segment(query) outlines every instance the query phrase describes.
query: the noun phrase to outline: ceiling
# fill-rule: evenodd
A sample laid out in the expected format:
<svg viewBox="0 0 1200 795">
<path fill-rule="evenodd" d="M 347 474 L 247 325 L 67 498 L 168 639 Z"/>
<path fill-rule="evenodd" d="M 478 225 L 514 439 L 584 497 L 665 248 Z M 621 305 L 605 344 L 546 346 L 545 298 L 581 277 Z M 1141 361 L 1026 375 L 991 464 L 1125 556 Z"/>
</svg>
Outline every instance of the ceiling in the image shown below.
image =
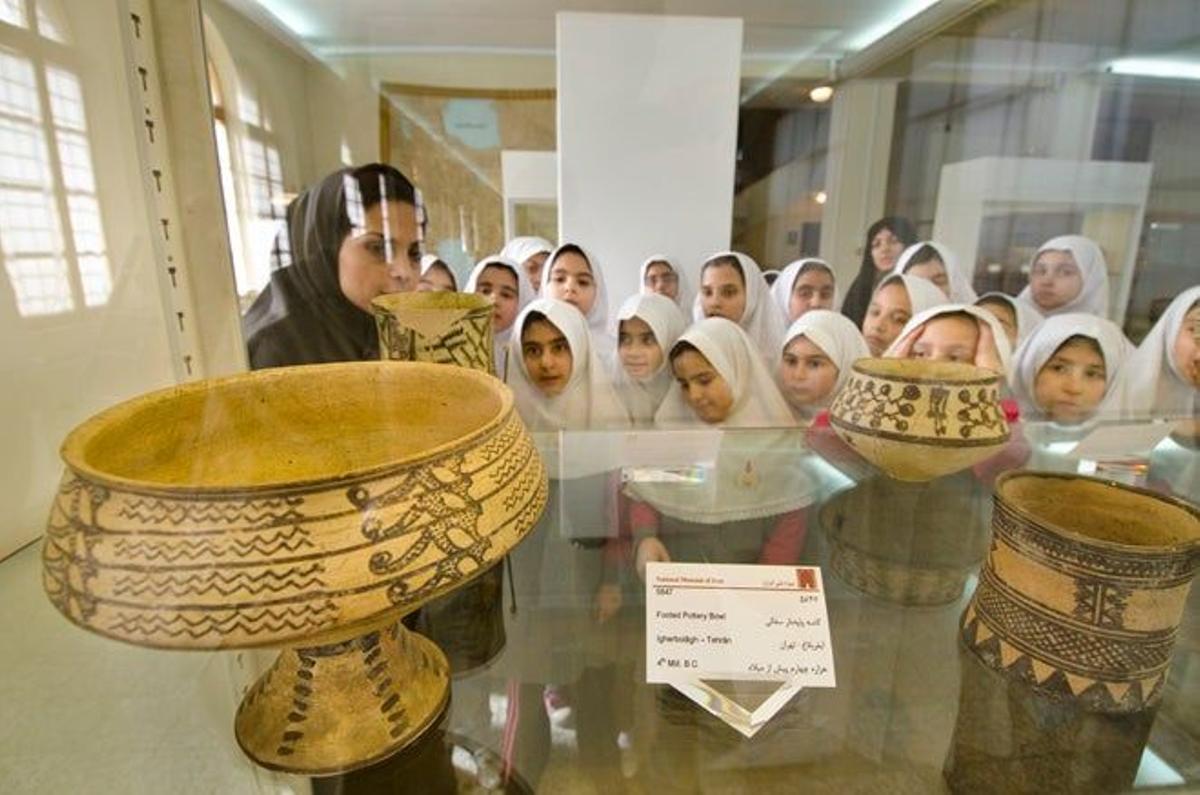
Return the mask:
<svg viewBox="0 0 1200 795">
<path fill-rule="evenodd" d="M 856 52 L 931 4 L 934 0 L 672 0 L 384 0 L 343 0 L 334 4 L 325 0 L 230 0 L 235 7 L 257 6 L 279 21 L 310 48 L 325 55 L 380 54 L 435 50 L 543 53 L 552 56 L 555 44 L 555 14 L 561 11 L 742 17 L 745 21 L 745 55 L 747 59 L 809 58 L 826 59 Z"/>
</svg>

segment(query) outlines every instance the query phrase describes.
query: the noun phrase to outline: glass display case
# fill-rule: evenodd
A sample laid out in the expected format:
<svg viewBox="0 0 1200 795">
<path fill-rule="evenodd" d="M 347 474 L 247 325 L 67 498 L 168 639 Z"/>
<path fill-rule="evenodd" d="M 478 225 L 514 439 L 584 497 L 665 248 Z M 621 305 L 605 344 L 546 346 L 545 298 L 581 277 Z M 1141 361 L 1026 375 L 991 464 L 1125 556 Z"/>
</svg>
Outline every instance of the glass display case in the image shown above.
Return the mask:
<svg viewBox="0 0 1200 795">
<path fill-rule="evenodd" d="M 0 327 L 3 331 L 0 518 L 0 792 L 422 793 L 997 792 L 1200 791 L 1200 597 L 1191 583 L 1200 555 L 1200 157 L 1200 10 L 1194 0 L 655 1 L 227 0 L 0 0 Z M 825 679 L 735 675 L 759 646 L 739 640 L 729 671 L 662 682 L 662 668 L 696 659 L 656 658 L 663 617 L 649 606 L 670 563 L 764 579 L 739 591 L 806 591 Z M 826 352 L 842 344 L 782 330 L 816 306 L 793 307 L 810 258 L 827 282 L 823 299 L 852 337 L 817 399 L 788 393 L 782 366 L 800 336 Z M 1091 261 L 1065 247 L 1096 299 L 1042 356 L 1023 344 L 1043 319 L 1031 279 L 1045 241 L 1087 237 Z M 1084 417 L 1055 413 L 1027 382 L 1078 336 L 1092 341 L 1105 390 Z M 902 274 L 907 311 L 878 351 L 862 319 L 873 296 L 927 237 L 948 284 Z M 695 352 L 729 388 L 729 402 L 772 405 L 738 424 L 705 416 L 674 359 Z M 969 363 L 914 347 L 942 301 L 961 289 L 951 313 L 974 331 Z M 587 267 L 588 308 L 551 288 L 556 240 Z M 636 318 L 657 338 L 659 360 L 645 380 L 620 358 Z M 741 308 L 723 315 L 703 277 L 711 264 L 740 275 Z M 686 331 L 716 318 L 745 355 L 722 362 Z M 670 308 L 671 344 L 625 300 L 649 293 Z M 756 643 L 797 618 L 766 616 Z M 526 322 L 554 334 L 526 349 Z"/>
</svg>

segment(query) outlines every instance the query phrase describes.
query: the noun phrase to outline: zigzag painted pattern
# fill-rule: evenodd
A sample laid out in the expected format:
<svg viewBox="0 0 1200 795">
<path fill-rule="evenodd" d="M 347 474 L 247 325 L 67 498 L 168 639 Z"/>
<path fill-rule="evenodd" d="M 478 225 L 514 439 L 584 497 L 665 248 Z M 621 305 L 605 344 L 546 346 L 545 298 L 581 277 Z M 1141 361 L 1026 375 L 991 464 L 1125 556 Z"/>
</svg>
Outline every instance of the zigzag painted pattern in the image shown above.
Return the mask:
<svg viewBox="0 0 1200 795">
<path fill-rule="evenodd" d="M 298 498 L 285 498 L 251 501 L 205 502 L 178 501 L 164 499 L 131 497 L 123 501 L 117 515 L 121 518 L 152 526 L 171 525 L 180 525 L 186 522 L 245 525 L 259 528 L 294 522 L 305 517 L 295 508 L 303 502 Z"/>
<path fill-rule="evenodd" d="M 142 538 L 136 540 L 120 539 L 114 544 L 114 554 L 152 561 L 176 562 L 182 559 L 191 561 L 231 556 L 237 558 L 245 558 L 255 554 L 265 557 L 272 557 L 282 552 L 293 553 L 317 548 L 308 538 L 306 531 L 299 525 L 286 531 L 280 530 L 268 538 L 256 537 L 245 540 L 192 539 L 183 538 L 160 541 Z"/>
<path fill-rule="evenodd" d="M 326 583 L 317 575 L 325 571 L 322 563 L 314 563 L 308 566 L 293 566 L 281 572 L 269 570 L 257 573 L 241 571 L 227 576 L 218 570 L 184 575 L 180 573 L 146 575 L 124 575 L 115 579 L 113 593 L 119 596 L 143 596 L 148 594 L 159 597 L 168 595 L 178 597 L 201 596 L 214 591 L 226 597 L 239 592 L 255 595 L 270 593 L 275 594 L 287 591 L 303 592 L 310 588 L 324 588 Z"/>
<path fill-rule="evenodd" d="M 322 627 L 330 613 L 337 614 L 337 609 L 332 602 L 327 601 L 319 605 L 299 605 L 282 608 L 264 608 L 257 610 L 224 610 L 198 614 L 193 617 L 180 613 L 170 613 L 168 617 L 158 613 L 134 613 L 118 612 L 115 619 L 106 629 L 111 632 L 142 636 L 147 639 L 163 636 L 173 638 L 186 636 L 197 639 L 213 636 L 226 637 L 240 632 L 249 636 L 265 633 L 278 633 L 287 630 L 297 632 Z"/>
</svg>

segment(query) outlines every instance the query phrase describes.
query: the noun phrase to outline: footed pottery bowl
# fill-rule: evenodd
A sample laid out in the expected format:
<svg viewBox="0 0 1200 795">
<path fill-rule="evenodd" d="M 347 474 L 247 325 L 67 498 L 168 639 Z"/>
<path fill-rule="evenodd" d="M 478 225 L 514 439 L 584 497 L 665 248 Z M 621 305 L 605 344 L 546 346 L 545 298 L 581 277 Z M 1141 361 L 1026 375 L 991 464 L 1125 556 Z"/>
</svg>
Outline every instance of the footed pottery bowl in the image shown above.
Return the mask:
<svg viewBox="0 0 1200 795">
<path fill-rule="evenodd" d="M 505 385 L 486 373 L 425 363 L 366 362 L 271 369 L 155 391 L 99 413 L 68 434 L 61 452 L 67 469 L 51 510 L 43 551 L 43 585 L 56 608 L 80 627 L 132 644 L 172 649 L 286 648 L 241 702 L 234 725 L 238 742 L 262 766 L 311 775 L 333 774 L 372 764 L 411 743 L 438 718 L 448 702 L 447 659 L 433 643 L 398 624 L 398 618 L 488 570 L 533 527 L 546 505 L 546 473 Z"/>
<path fill-rule="evenodd" d="M 1000 374 L 967 364 L 913 359 L 871 359 L 860 359 L 853 364 L 851 376 L 835 397 L 830 413 L 832 427 L 849 446 L 893 478 L 915 482 L 928 481 L 969 467 L 997 453 L 1009 441 L 1009 427 L 999 403 Z"/>
</svg>

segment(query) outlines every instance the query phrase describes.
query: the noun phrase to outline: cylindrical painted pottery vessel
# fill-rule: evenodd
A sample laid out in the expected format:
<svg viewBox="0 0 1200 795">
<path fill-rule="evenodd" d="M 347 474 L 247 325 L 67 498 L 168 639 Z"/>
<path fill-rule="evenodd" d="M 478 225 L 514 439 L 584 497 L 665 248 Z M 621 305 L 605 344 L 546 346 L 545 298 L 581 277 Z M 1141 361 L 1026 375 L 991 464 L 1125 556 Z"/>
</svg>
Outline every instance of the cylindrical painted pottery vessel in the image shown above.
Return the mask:
<svg viewBox="0 0 1200 795">
<path fill-rule="evenodd" d="M 1131 784 L 1159 702 L 1188 592 L 1200 558 L 1200 511 L 1196 506 L 1146 490 L 1077 475 L 1020 471 L 1003 474 L 996 483 L 992 544 L 975 593 L 961 620 L 963 681 L 957 725 L 946 768 L 947 781 L 959 792 L 986 790 L 1080 792 L 1119 790 Z"/>
<path fill-rule="evenodd" d="M 451 292 L 409 292 L 382 295 L 373 300 L 373 309 L 379 334 L 381 358 L 386 360 L 419 361 L 455 365 L 494 374 L 492 304 L 480 295 Z M 461 676 L 486 666 L 502 651 L 506 642 L 503 614 L 504 567 L 496 564 L 469 584 L 425 605 L 408 619 L 409 626 L 432 639 L 447 656 L 454 675 Z"/>
<path fill-rule="evenodd" d="M 495 374 L 493 351 L 493 306 L 485 297 L 476 294 L 452 292 L 407 292 L 381 295 L 371 301 L 380 340 L 380 355 L 381 359 L 451 364 Z"/>
<path fill-rule="evenodd" d="M 830 412 L 831 423 L 838 435 L 853 449 L 895 479 L 909 481 L 924 481 L 962 470 L 997 453 L 1009 439 L 1009 427 L 999 403 L 1000 374 L 968 364 L 914 359 L 859 359 L 852 367 L 852 374 L 833 401 Z"/>
<path fill-rule="evenodd" d="M 445 656 L 428 641 L 397 626 L 397 618 L 458 587 L 490 568 L 535 525 L 546 503 L 547 476 L 506 386 L 485 373 L 421 363 L 365 362 L 270 369 L 152 392 L 103 411 L 71 432 L 61 450 L 67 469 L 50 514 L 43 554 L 45 588 L 53 604 L 74 623 L 100 634 L 144 646 L 182 649 L 290 646 L 244 700 L 237 718 L 237 737 L 250 756 L 264 766 L 318 775 L 366 765 L 406 745 L 436 719 L 449 694 Z"/>
</svg>

